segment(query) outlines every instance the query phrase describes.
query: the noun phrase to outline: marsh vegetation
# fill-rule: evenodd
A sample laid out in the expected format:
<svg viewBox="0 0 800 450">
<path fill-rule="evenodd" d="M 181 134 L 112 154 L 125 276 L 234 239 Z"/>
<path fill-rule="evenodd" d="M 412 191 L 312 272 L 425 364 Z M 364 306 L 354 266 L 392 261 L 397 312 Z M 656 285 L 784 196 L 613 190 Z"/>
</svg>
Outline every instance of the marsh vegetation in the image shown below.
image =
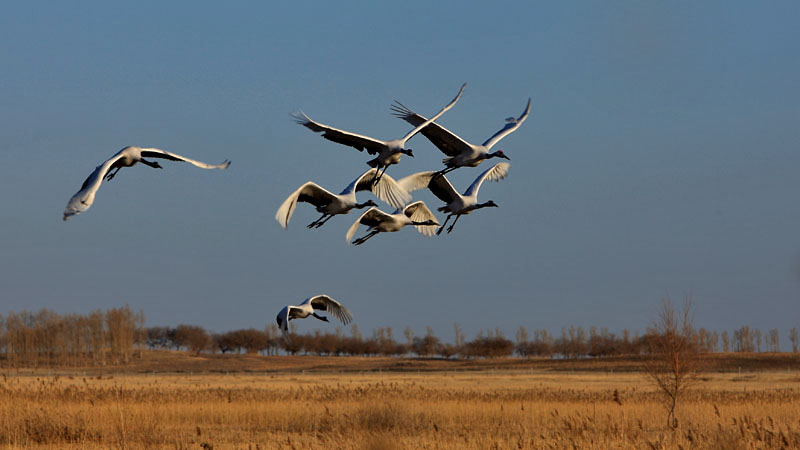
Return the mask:
<svg viewBox="0 0 800 450">
<path fill-rule="evenodd" d="M 231 374 L 156 374 L 83 376 L 6 373 L 0 380 L 0 446 L 6 448 L 147 449 L 151 448 L 276 449 L 326 448 L 353 449 L 621 448 L 626 449 L 693 448 L 697 449 L 800 448 L 800 372 L 788 371 L 717 373 L 705 375 L 702 383 L 684 395 L 678 427 L 665 426 L 662 398 L 642 374 L 598 371 L 572 373 L 528 370 L 484 370 L 480 371 L 407 372 Z"/>
</svg>

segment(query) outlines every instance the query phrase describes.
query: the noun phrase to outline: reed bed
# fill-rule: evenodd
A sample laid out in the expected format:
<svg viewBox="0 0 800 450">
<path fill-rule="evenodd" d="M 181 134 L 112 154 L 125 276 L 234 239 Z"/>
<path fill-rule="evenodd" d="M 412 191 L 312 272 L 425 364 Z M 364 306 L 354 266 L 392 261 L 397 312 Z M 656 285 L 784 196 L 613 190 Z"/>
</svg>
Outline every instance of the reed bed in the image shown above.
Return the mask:
<svg viewBox="0 0 800 450">
<path fill-rule="evenodd" d="M 299 374 L 262 375 L 250 374 L 215 375 L 47 376 L 2 376 L 0 389 L 0 447 L 14 449 L 283 449 L 552 449 L 720 449 L 800 448 L 800 376 L 791 373 L 711 374 L 679 405 L 677 430 L 665 426 L 666 412 L 658 395 L 642 375 L 606 373 L 486 372 L 463 373 Z"/>
</svg>

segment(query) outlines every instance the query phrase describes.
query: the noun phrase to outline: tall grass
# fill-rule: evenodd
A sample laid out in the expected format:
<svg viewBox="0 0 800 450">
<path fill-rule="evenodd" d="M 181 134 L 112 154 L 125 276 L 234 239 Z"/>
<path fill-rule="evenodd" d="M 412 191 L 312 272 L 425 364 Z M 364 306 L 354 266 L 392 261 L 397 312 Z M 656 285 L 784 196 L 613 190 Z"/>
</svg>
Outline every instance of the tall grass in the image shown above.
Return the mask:
<svg viewBox="0 0 800 450">
<path fill-rule="evenodd" d="M 637 449 L 800 448 L 800 377 L 785 373 L 761 373 L 753 375 L 712 375 L 698 388 L 689 392 L 678 414 L 679 426 L 675 431 L 664 426 L 665 411 L 660 398 L 640 374 L 494 373 L 272 375 L 120 376 L 98 378 L 11 376 L 0 379 L 0 448 L 71 449 L 153 449 L 305 449 L 314 448 L 371 449 L 604 448 Z"/>
</svg>

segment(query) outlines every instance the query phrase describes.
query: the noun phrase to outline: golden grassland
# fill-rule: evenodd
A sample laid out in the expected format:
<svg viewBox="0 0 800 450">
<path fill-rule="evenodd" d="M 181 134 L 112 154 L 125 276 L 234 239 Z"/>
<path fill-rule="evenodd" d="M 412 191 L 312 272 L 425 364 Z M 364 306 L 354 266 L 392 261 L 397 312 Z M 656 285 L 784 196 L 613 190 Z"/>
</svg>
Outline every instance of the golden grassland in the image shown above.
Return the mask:
<svg viewBox="0 0 800 450">
<path fill-rule="evenodd" d="M 640 372 L 503 368 L 503 362 L 497 366 L 475 370 L 387 371 L 339 372 L 335 370 L 209 373 L 110 373 L 98 374 L 4 371 L 0 383 L 0 448 L 69 449 L 201 449 L 412 449 L 511 449 L 515 448 L 570 449 L 690 449 L 800 448 L 800 366 L 758 371 L 708 372 L 678 407 L 678 429 L 666 427 L 666 412 L 655 390 Z M 324 359 L 310 361 L 297 360 L 319 370 Z"/>
</svg>

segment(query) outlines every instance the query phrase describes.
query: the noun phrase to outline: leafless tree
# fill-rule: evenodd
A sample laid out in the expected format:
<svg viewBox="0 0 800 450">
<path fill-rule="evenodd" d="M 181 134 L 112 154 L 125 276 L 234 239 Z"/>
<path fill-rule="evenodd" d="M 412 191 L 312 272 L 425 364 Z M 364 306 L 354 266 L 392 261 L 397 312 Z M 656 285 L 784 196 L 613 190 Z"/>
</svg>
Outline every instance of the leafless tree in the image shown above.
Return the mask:
<svg viewBox="0 0 800 450">
<path fill-rule="evenodd" d="M 462 329 L 458 323 L 454 323 L 454 349 L 457 354 L 463 354 L 463 351 L 466 340 L 465 335 Z"/>
<path fill-rule="evenodd" d="M 767 336 L 767 350 L 773 352 L 780 352 L 780 347 L 779 330 L 776 328 L 769 330 Z"/>
<path fill-rule="evenodd" d="M 435 336 L 432 327 L 426 325 L 426 334 L 424 338 L 414 338 L 412 347 L 417 355 L 423 357 L 431 356 L 435 354 L 440 343 L 439 338 Z"/>
<path fill-rule="evenodd" d="M 761 352 L 762 340 L 762 333 L 760 329 L 757 329 L 753 330 L 753 339 L 754 337 L 756 351 L 760 353 Z"/>
<path fill-rule="evenodd" d="M 792 351 L 797 354 L 800 341 L 800 333 L 798 333 L 798 329 L 795 327 L 791 328 L 789 334 L 790 341 L 792 345 Z"/>
<path fill-rule="evenodd" d="M 701 370 L 701 361 L 694 336 L 691 298 L 687 296 L 681 312 L 677 315 L 669 299 L 663 299 L 662 306 L 657 318 L 653 323 L 648 333 L 647 338 L 650 354 L 645 365 L 646 374 L 652 382 L 665 397 L 665 405 L 668 412 L 667 417 L 667 425 L 671 427 L 677 427 L 678 422 L 675 415 L 676 408 L 685 391 L 699 380 L 698 374 Z"/>
<path fill-rule="evenodd" d="M 146 334 L 147 336 L 146 341 L 149 348 L 154 349 L 162 349 L 167 348 L 168 342 L 169 328 L 164 326 L 156 326 L 154 327 L 150 327 L 146 329 Z"/>
<path fill-rule="evenodd" d="M 181 324 L 176 328 L 174 333 L 176 344 L 189 350 L 197 355 L 202 351 L 208 349 L 212 344 L 211 338 L 208 334 L 205 329 L 199 326 Z"/>
<path fill-rule="evenodd" d="M 409 351 L 413 349 L 414 342 L 414 338 L 415 336 L 413 331 L 410 327 L 406 327 L 404 331 L 404 335 L 407 341 L 407 347 Z"/>
<path fill-rule="evenodd" d="M 717 352 L 718 350 L 718 344 L 720 337 L 720 335 L 718 331 L 714 331 L 709 334 L 707 342 L 707 346 L 711 352 Z"/>
</svg>

